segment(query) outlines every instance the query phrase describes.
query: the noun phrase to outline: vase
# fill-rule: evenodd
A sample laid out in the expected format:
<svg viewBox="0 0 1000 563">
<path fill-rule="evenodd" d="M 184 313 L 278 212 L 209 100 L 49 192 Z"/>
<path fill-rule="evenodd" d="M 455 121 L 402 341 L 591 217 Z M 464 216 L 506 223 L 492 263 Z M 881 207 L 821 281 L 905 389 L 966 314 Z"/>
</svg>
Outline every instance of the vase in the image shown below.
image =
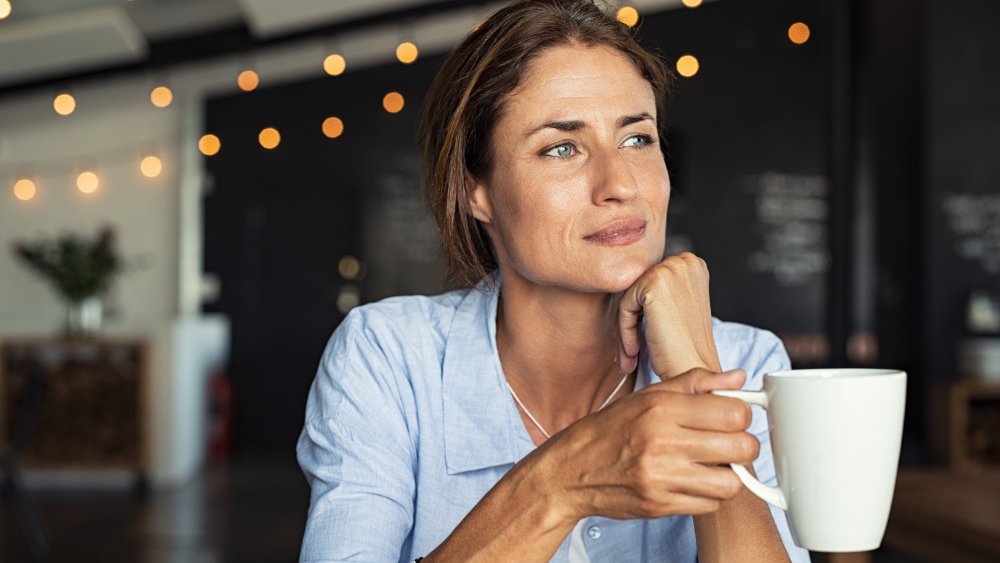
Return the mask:
<svg viewBox="0 0 1000 563">
<path fill-rule="evenodd" d="M 97 296 L 92 296 L 69 302 L 67 308 L 65 331 L 69 335 L 83 336 L 95 334 L 100 328 L 103 318 L 103 304 L 101 298 Z"/>
</svg>

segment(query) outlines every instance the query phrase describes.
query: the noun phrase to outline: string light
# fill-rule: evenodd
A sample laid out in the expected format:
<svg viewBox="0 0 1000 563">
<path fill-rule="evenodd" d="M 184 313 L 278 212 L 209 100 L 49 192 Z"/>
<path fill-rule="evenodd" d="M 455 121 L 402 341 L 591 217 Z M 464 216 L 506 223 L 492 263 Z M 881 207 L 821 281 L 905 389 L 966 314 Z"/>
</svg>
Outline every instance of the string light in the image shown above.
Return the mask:
<svg viewBox="0 0 1000 563">
<path fill-rule="evenodd" d="M 419 53 L 417 46 L 411 42 L 403 42 L 398 45 L 396 51 L 396 56 L 398 60 L 404 64 L 410 64 L 417 60 Z"/>
<path fill-rule="evenodd" d="M 59 115 L 66 116 L 72 114 L 76 106 L 75 98 L 70 93 L 63 92 L 56 96 L 53 102 L 53 108 Z"/>
<path fill-rule="evenodd" d="M 244 91 L 248 92 L 256 89 L 260 81 L 258 74 L 253 70 L 248 69 L 243 71 L 238 75 L 237 82 L 238 86 Z"/>
<path fill-rule="evenodd" d="M 341 54 L 330 54 L 324 59 L 323 68 L 326 73 L 331 76 L 338 76 L 344 72 L 346 68 L 346 60 Z"/>
<path fill-rule="evenodd" d="M 262 147 L 269 150 L 277 147 L 280 143 L 280 133 L 274 128 L 268 127 L 261 130 L 258 137 L 259 142 Z"/>
<path fill-rule="evenodd" d="M 699 72 L 700 66 L 698 59 L 692 55 L 687 54 L 678 58 L 676 65 L 676 68 L 679 74 L 685 77 L 692 77 Z"/>
<path fill-rule="evenodd" d="M 0 0 L 0 20 L 7 18 L 10 14 L 12 10 L 12 6 L 9 0 Z"/>
<path fill-rule="evenodd" d="M 386 111 L 394 114 L 400 112 L 403 108 L 405 104 L 403 96 L 397 92 L 390 92 L 383 97 L 383 106 Z"/>
<path fill-rule="evenodd" d="M 633 27 L 638 23 L 639 17 L 638 11 L 634 7 L 628 6 L 624 6 L 617 11 L 617 20 L 629 27 Z"/>
<path fill-rule="evenodd" d="M 801 45 L 807 42 L 810 36 L 810 28 L 804 22 L 796 22 L 789 27 L 787 33 L 790 40 L 797 45 Z"/>
<path fill-rule="evenodd" d="M 16 181 L 13 188 L 13 192 L 16 198 L 22 201 L 28 201 L 34 198 L 36 194 L 36 185 L 31 179 L 23 178 Z"/>
<path fill-rule="evenodd" d="M 199 139 L 198 146 L 201 153 L 206 156 L 214 156 L 221 150 L 221 142 L 218 136 L 211 134 L 205 134 Z"/>
<path fill-rule="evenodd" d="M 151 103 L 158 108 L 163 108 L 167 107 L 172 103 L 173 97 L 171 89 L 166 86 L 158 86 L 153 88 L 150 94 Z"/>
<path fill-rule="evenodd" d="M 702 3 L 702 0 L 682 0 L 682 2 L 686 7 L 691 8 L 695 8 L 699 7 Z"/>
<path fill-rule="evenodd" d="M 162 171 L 162 163 L 160 159 L 154 155 L 150 155 L 143 158 L 140 163 L 140 170 L 143 175 L 149 178 L 154 178 L 160 175 Z"/>
<path fill-rule="evenodd" d="M 322 122 L 322 130 L 325 136 L 329 138 L 337 138 L 343 133 L 344 129 L 343 121 L 337 117 L 329 117 Z"/>
<path fill-rule="evenodd" d="M 95 172 L 89 170 L 80 173 L 77 178 L 76 184 L 78 189 L 83 193 L 88 194 L 92 193 L 98 189 L 99 185 L 99 179 Z"/>
</svg>

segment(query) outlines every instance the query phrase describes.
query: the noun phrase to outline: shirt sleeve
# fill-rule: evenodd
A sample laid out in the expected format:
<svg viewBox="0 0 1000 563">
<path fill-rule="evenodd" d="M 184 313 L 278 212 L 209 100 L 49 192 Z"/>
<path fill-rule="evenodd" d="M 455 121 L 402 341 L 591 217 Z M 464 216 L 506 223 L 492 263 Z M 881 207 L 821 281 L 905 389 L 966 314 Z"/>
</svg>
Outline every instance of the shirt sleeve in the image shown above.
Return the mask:
<svg viewBox="0 0 1000 563">
<path fill-rule="evenodd" d="M 415 455 L 398 380 L 384 354 L 353 311 L 335 332 L 325 351 L 308 398 L 305 424 L 297 445 L 298 461 L 311 486 L 311 501 L 300 557 L 303 562 L 332 561 L 398 561 L 412 526 L 415 489 L 414 473 Z"/>
<path fill-rule="evenodd" d="M 770 372 L 787 370 L 791 368 L 790 361 L 782 343 L 774 334 L 766 331 L 758 331 L 753 352 L 746 367 L 748 377 L 744 389 L 759 390 L 763 388 L 763 375 Z M 753 407 L 753 420 L 748 432 L 754 434 L 760 443 L 760 455 L 753 464 L 757 477 L 761 482 L 770 486 L 777 486 L 777 480 L 766 416 L 761 408 Z M 792 563 L 810 563 L 810 556 L 808 550 L 801 548 L 794 543 L 784 511 L 772 505 L 768 505 L 780 536 Z"/>
</svg>

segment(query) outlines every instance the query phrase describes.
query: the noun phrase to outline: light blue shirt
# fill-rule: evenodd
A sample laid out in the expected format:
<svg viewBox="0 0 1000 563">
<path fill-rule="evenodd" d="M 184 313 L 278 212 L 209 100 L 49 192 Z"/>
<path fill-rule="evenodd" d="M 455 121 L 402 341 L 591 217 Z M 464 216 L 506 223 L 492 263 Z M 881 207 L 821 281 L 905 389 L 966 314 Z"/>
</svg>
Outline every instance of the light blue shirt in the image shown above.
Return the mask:
<svg viewBox="0 0 1000 563">
<path fill-rule="evenodd" d="M 506 386 L 495 343 L 498 288 L 481 284 L 479 289 L 455 291 L 432 297 L 397 297 L 354 309 L 335 331 L 326 348 L 308 399 L 305 424 L 297 446 L 298 460 L 311 485 L 311 504 L 301 552 L 301 561 L 405 562 L 433 551 L 506 472 L 535 448 Z M 697 556 L 693 520 L 689 515 L 647 520 L 622 521 L 592 516 L 576 529 L 592 562 L 630 561 L 695 562 Z M 783 345 L 773 334 L 746 326 L 713 320 L 714 334 L 723 369 L 743 368 L 749 374 L 745 389 L 761 389 L 763 373 L 790 367 Z M 750 431 L 761 441 L 761 454 L 753 466 L 762 482 L 774 484 L 776 479 L 765 418 L 756 407 Z M 808 552 L 794 546 L 783 512 L 772 507 L 772 515 L 793 561 L 809 561 Z M 641 361 L 636 390 L 659 380 L 645 361 Z M 566 539 L 551 561 L 567 562 L 570 538 Z"/>
</svg>

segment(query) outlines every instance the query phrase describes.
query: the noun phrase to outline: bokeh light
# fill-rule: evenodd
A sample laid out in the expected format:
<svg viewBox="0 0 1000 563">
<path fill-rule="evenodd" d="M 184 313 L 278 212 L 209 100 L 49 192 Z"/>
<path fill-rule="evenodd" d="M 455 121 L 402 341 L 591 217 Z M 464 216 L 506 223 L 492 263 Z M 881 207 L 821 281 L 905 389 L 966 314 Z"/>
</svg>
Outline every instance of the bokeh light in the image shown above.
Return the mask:
<svg viewBox="0 0 1000 563">
<path fill-rule="evenodd" d="M 199 140 L 198 146 L 201 153 L 206 156 L 213 156 L 218 153 L 221 147 L 221 141 L 215 134 L 204 134 Z"/>
<path fill-rule="evenodd" d="M 397 59 L 404 64 L 409 64 L 417 60 L 419 53 L 417 46 L 411 42 L 403 42 L 398 45 L 396 52 Z"/>
<path fill-rule="evenodd" d="M 323 68 L 326 73 L 331 76 L 337 76 L 343 73 L 346 68 L 346 60 L 341 54 L 331 54 L 324 59 Z"/>
<path fill-rule="evenodd" d="M 624 6 L 617 11 L 617 20 L 629 27 L 633 27 L 638 23 L 639 17 L 638 11 L 634 7 L 628 6 Z"/>
<path fill-rule="evenodd" d="M 344 128 L 343 121 L 337 117 L 329 117 L 322 122 L 322 130 L 325 136 L 329 138 L 336 138 L 343 134 Z"/>
<path fill-rule="evenodd" d="M 158 157 L 151 155 L 142 159 L 140 163 L 140 170 L 143 175 L 149 178 L 154 178 L 160 175 L 162 171 L 162 162 Z"/>
<path fill-rule="evenodd" d="M 258 74 L 252 70 L 244 70 L 238 75 L 237 82 L 238 86 L 244 91 L 248 92 L 256 89 L 260 81 Z"/>
<path fill-rule="evenodd" d="M 700 68 L 700 64 L 697 58 L 690 54 L 686 54 L 678 58 L 676 65 L 677 72 L 682 76 L 687 77 L 692 77 L 697 74 Z"/>
<path fill-rule="evenodd" d="M 788 29 L 788 36 L 791 41 L 796 44 L 799 45 L 806 43 L 809 39 L 810 35 L 810 28 L 804 22 L 795 22 Z"/>
<path fill-rule="evenodd" d="M 170 105 L 173 99 L 173 94 L 170 88 L 165 86 L 158 86 L 153 88 L 150 94 L 151 103 L 158 108 L 164 108 Z"/>
<path fill-rule="evenodd" d="M 393 114 L 401 111 L 405 104 L 403 96 L 397 92 L 390 92 L 383 97 L 383 106 L 386 111 Z"/>
<path fill-rule="evenodd" d="M 691 8 L 695 8 L 699 7 L 702 3 L 702 0 L 682 0 L 682 2 L 686 7 Z"/>
<path fill-rule="evenodd" d="M 76 183 L 77 187 L 82 193 L 89 194 L 95 192 L 99 186 L 99 179 L 95 172 L 89 170 L 80 173 L 77 178 Z"/>
<path fill-rule="evenodd" d="M 8 0 L 0 0 L 0 20 L 7 18 L 10 14 L 12 10 L 12 6 Z"/>
<path fill-rule="evenodd" d="M 281 140 L 280 134 L 274 127 L 268 127 L 261 130 L 258 137 L 259 142 L 262 147 L 269 150 L 275 148 L 279 145 Z"/>
<path fill-rule="evenodd" d="M 16 181 L 13 188 L 13 191 L 16 198 L 22 201 L 27 201 L 33 199 L 37 191 L 35 183 L 31 180 L 26 178 L 23 178 Z"/>
<path fill-rule="evenodd" d="M 76 102 L 74 97 L 70 94 L 65 92 L 57 95 L 54 100 L 53 105 L 54 110 L 60 115 L 65 116 L 72 114 L 76 107 Z"/>
</svg>

